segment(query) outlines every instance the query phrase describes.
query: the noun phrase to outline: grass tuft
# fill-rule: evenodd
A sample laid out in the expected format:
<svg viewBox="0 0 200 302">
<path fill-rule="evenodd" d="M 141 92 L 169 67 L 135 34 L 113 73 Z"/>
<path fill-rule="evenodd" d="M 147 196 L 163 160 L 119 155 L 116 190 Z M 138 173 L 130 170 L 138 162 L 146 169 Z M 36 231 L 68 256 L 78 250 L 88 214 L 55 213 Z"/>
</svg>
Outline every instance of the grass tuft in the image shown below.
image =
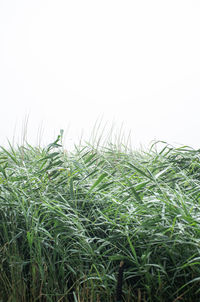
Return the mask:
<svg viewBox="0 0 200 302">
<path fill-rule="evenodd" d="M 11 145 L 8 149 L 1 147 L 0 158 L 0 301 L 32 302 L 65 301 L 85 302 L 116 301 L 116 290 L 119 265 L 123 260 L 122 300 L 136 302 L 177 301 L 200 302 L 200 213 L 199 209 L 200 197 L 200 151 L 186 146 L 177 148 L 162 142 L 152 145 L 148 151 L 132 151 L 125 147 L 108 144 L 103 147 L 88 144 L 77 146 L 73 152 L 67 154 L 62 146 L 62 131 L 57 139 L 45 148 L 33 147 L 28 144 L 14 149 Z"/>
</svg>

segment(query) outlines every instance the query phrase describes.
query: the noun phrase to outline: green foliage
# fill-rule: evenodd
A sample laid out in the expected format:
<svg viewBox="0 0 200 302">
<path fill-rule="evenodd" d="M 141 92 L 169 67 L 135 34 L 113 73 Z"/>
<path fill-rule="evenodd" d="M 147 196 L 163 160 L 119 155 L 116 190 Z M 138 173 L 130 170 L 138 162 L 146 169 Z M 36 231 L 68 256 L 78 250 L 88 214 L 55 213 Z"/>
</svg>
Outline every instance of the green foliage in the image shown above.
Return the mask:
<svg viewBox="0 0 200 302">
<path fill-rule="evenodd" d="M 116 280 L 119 262 L 123 260 L 125 265 L 123 289 L 124 301 L 193 301 L 200 301 L 199 285 L 200 275 L 200 214 L 199 210 L 200 196 L 200 151 L 188 147 L 176 148 L 161 142 L 153 145 L 148 152 L 124 150 L 117 148 L 111 144 L 105 147 L 79 146 L 73 153 L 67 153 L 61 146 L 63 131 L 57 139 L 45 148 L 38 148 L 28 145 L 16 148 L 6 149 L 2 147 L 0 154 L 0 301 L 20 302 L 45 301 L 115 301 Z"/>
</svg>

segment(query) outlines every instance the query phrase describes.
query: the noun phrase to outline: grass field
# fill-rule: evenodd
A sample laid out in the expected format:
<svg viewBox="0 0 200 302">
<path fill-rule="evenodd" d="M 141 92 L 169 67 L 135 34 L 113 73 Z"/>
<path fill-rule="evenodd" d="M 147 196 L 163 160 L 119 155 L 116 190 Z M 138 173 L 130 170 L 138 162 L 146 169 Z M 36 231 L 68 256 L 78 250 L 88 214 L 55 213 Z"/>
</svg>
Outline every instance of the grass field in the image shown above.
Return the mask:
<svg viewBox="0 0 200 302">
<path fill-rule="evenodd" d="M 85 302 L 116 301 L 117 274 L 120 262 L 124 260 L 123 293 L 122 301 L 130 302 L 151 301 L 175 302 L 179 301 L 196 302 L 200 300 L 200 151 L 187 147 L 176 148 L 161 142 L 153 145 L 148 151 L 134 151 L 122 146 L 117 148 L 113 143 L 103 147 L 88 144 L 74 148 L 73 152 L 66 152 L 60 142 L 60 135 L 55 142 L 45 147 L 33 147 L 27 144 L 20 147 L 1 148 L 0 155 L 0 302 L 59 302 L 64 301 Z"/>
</svg>

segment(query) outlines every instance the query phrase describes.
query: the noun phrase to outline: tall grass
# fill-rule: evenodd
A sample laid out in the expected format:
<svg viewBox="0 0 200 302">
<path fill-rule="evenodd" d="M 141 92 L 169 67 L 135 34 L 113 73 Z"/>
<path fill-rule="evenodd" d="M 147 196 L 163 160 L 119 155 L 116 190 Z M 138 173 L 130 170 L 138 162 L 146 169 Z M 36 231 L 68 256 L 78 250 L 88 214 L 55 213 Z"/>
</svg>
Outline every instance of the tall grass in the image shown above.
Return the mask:
<svg viewBox="0 0 200 302">
<path fill-rule="evenodd" d="M 142 151 L 138 152 L 111 144 L 101 147 L 88 145 L 76 147 L 73 152 L 68 153 L 62 148 L 60 135 L 56 141 L 44 148 L 33 147 L 28 144 L 17 148 L 1 148 L 0 157 L 0 302 L 65 301 L 83 302 L 90 301 L 116 301 L 117 274 L 120 261 L 124 262 L 123 301 L 169 301 L 186 301 L 190 302 L 200 301 L 200 213 L 199 209 L 200 197 L 200 151 L 187 147 L 176 148 L 160 142 L 154 145 L 146 152 Z"/>
</svg>

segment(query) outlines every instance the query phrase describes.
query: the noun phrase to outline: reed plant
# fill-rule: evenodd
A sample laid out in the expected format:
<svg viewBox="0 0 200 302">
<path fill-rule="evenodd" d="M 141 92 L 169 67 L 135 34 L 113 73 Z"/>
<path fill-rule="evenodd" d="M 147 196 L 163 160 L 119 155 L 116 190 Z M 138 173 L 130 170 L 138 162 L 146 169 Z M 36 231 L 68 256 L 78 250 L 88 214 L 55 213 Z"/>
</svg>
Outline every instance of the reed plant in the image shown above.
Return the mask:
<svg viewBox="0 0 200 302">
<path fill-rule="evenodd" d="M 122 291 L 122 301 L 145 302 L 164 301 L 168 302 L 185 301 L 190 302 L 200 301 L 200 150 L 195 150 L 189 147 L 174 147 L 162 142 L 157 142 L 147 151 L 134 151 L 125 147 L 108 144 L 102 147 L 88 144 L 78 146 L 71 152 L 65 151 L 61 143 L 61 134 L 54 142 L 46 147 L 33 147 L 27 143 L 18 147 L 1 148 L 0 155 L 0 302 L 21 302 L 59 302 L 64 301 L 85 302 L 116 301 L 117 271 L 122 260 L 124 264 Z"/>
</svg>

